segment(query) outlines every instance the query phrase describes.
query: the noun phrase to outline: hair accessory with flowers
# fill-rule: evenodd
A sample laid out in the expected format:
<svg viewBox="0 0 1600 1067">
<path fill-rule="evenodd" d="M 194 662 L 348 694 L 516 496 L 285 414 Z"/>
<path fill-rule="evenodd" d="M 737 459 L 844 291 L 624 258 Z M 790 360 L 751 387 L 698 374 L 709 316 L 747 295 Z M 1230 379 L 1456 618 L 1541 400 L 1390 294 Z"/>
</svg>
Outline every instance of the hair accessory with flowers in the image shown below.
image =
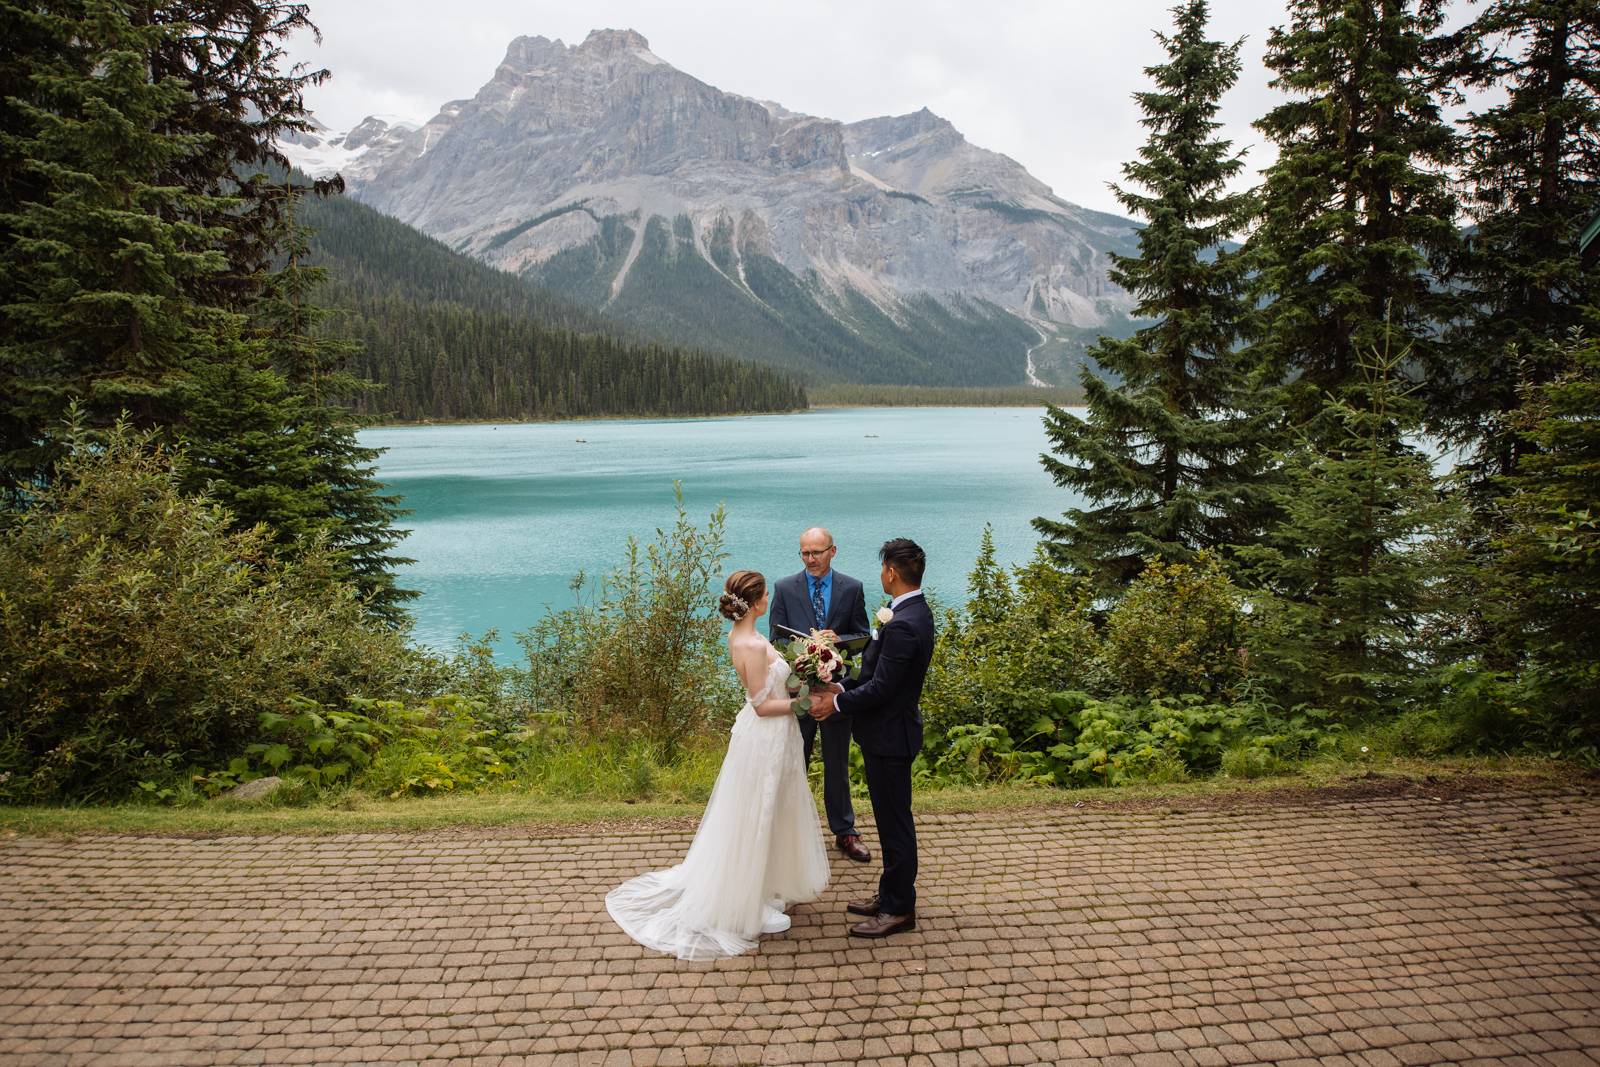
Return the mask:
<svg viewBox="0 0 1600 1067">
<path fill-rule="evenodd" d="M 749 612 L 749 606 L 748 602 L 736 594 L 728 593 L 729 604 L 737 613 L 733 621 L 741 619 Z"/>
</svg>

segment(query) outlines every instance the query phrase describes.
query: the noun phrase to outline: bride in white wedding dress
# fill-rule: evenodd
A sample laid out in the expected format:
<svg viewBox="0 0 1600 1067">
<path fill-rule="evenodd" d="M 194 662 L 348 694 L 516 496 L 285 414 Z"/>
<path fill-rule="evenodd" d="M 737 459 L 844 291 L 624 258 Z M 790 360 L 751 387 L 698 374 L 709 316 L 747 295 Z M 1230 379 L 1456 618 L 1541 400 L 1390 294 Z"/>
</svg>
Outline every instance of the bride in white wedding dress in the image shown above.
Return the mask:
<svg viewBox="0 0 1600 1067">
<path fill-rule="evenodd" d="M 737 571 L 727 579 L 720 609 L 734 623 L 728 638 L 729 653 L 748 696 L 733 725 L 726 754 L 701 822 L 684 860 L 676 867 L 635 876 L 606 896 L 607 912 L 630 937 L 647 947 L 691 961 L 728 957 L 750 951 L 760 935 L 789 929 L 788 905 L 817 899 L 830 875 L 803 761 L 801 734 L 784 685 L 789 667 L 772 645 L 755 630 L 755 621 L 767 608 L 766 582 L 758 572 Z"/>
</svg>

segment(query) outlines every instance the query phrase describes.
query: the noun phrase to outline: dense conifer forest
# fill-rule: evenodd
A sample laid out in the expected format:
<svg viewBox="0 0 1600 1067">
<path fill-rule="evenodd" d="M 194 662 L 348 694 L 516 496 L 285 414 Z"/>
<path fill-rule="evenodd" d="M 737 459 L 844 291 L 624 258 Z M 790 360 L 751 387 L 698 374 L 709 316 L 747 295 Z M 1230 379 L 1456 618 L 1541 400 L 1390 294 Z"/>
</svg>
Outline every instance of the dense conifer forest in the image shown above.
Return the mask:
<svg viewBox="0 0 1600 1067">
<path fill-rule="evenodd" d="M 683 415 L 792 410 L 807 406 L 803 385 L 782 370 L 653 342 L 643 331 L 617 323 L 448 249 L 445 245 L 367 207 L 338 196 L 304 199 L 301 219 L 311 232 L 312 261 L 327 268 L 329 278 L 319 298 L 336 310 L 325 327 L 330 336 L 361 344 L 351 370 L 379 387 L 358 397 L 357 408 L 366 414 L 404 421 L 467 419 L 538 419 L 604 415 Z"/>
</svg>

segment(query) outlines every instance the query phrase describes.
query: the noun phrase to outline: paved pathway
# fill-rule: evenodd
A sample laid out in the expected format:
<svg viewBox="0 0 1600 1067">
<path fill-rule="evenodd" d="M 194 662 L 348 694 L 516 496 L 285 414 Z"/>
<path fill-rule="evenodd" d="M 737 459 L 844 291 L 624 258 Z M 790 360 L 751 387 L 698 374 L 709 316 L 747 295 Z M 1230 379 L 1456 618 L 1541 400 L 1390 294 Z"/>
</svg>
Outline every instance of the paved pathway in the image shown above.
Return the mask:
<svg viewBox="0 0 1600 1067">
<path fill-rule="evenodd" d="M 874 873 L 838 857 L 825 899 L 797 909 L 793 929 L 737 960 L 691 965 L 653 955 L 620 936 L 603 913 L 602 893 L 632 873 L 676 861 L 689 836 L 685 826 L 636 827 L 571 838 L 536 829 L 260 838 L 13 838 L 0 842 L 0 1064 L 10 1065 L 701 1063 L 985 1065 L 1100 1061 L 1107 1064 L 1600 1063 L 1600 795 L 1591 789 L 1531 792 L 1494 787 L 1434 798 L 1424 785 L 1367 796 L 1291 796 L 1190 807 L 1101 807 L 923 818 L 923 903 L 918 931 L 877 945 L 846 939 L 843 901 L 870 888 Z"/>
</svg>

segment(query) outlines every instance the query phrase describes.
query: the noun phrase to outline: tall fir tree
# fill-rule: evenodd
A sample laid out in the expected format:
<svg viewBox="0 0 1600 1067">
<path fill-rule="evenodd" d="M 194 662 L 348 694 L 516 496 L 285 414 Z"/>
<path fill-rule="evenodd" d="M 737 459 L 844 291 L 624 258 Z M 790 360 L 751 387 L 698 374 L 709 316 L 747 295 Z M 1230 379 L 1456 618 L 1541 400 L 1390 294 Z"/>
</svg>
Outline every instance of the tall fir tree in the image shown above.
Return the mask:
<svg viewBox="0 0 1600 1067">
<path fill-rule="evenodd" d="M 226 214 L 233 201 L 215 191 L 186 189 L 166 181 L 205 151 L 203 134 L 159 132 L 184 105 L 190 91 L 179 79 L 153 77 L 149 58 L 172 30 L 135 22 L 124 4 L 109 0 L 31 6 L 26 10 L 6 0 L 3 21 L 37 28 L 36 54 L 7 59 L 19 72 L 10 77 L 25 93 L 7 100 L 4 139 L 8 176 L 17 179 L 0 206 L 0 276 L 6 277 L 6 303 L 0 307 L 0 428 L 0 485 L 13 500 L 24 496 L 47 476 L 63 449 L 56 430 L 74 399 L 88 425 L 106 427 L 125 413 L 140 428 L 167 426 L 180 420 L 179 384 L 194 361 L 238 358 L 243 320 L 237 312 L 193 296 L 231 271 L 218 247 L 224 232 L 209 221 Z"/>
<path fill-rule="evenodd" d="M 327 269 L 307 264 L 309 232 L 299 223 L 295 205 L 302 195 L 325 196 L 342 192 L 342 181 L 318 182 L 307 190 L 286 174 L 278 190 L 285 204 L 280 215 L 282 264 L 269 280 L 264 298 L 257 305 L 253 322 L 268 363 L 305 402 L 288 428 L 303 444 L 310 468 L 309 489 L 318 494 L 322 532 L 348 571 L 348 575 L 376 613 L 399 625 L 407 620 L 401 605 L 418 594 L 396 586 L 394 570 L 413 561 L 393 553 L 404 535 L 394 524 L 406 513 L 397 496 L 385 493 L 374 466 L 382 451 L 362 445 L 356 434 L 365 421 L 352 412 L 351 402 L 371 387 L 347 369 L 360 352 L 360 344 L 330 336 L 325 324 L 333 313 L 316 299 L 328 282 Z"/>
<path fill-rule="evenodd" d="M 186 445 L 186 484 L 229 505 L 242 525 L 266 524 L 280 549 L 291 556 L 318 537 L 332 543 L 376 611 L 400 621 L 393 578 L 396 502 L 382 493 L 348 407 L 350 345 L 308 340 L 319 320 L 299 261 L 305 251 L 292 219 L 298 188 L 271 178 L 286 168 L 273 139 L 307 125 L 301 93 L 324 72 L 283 71 L 282 37 L 310 26 L 304 4 L 267 0 L 0 0 L 0 27 L 22 30 L 31 51 L 0 61 L 0 83 L 17 89 L 0 110 L 0 274 L 6 278 L 0 310 L 0 486 L 19 504 L 49 477 L 61 450 L 58 428 L 70 405 L 88 428 L 105 427 L 121 417 Z"/>
<path fill-rule="evenodd" d="M 1278 147 L 1278 159 L 1265 171 L 1258 224 L 1246 246 L 1253 273 L 1252 297 L 1261 309 L 1251 333 L 1258 353 L 1286 381 L 1285 408 L 1302 425 L 1326 410 L 1324 398 L 1355 380 L 1361 353 L 1384 348 L 1392 337 L 1423 365 L 1438 365 L 1437 332 L 1453 313 L 1451 295 L 1434 281 L 1458 246 L 1457 206 L 1447 169 L 1457 162 L 1457 137 L 1440 112 L 1450 93 L 1449 41 L 1441 33 L 1441 0 L 1291 0 L 1287 25 L 1271 30 L 1264 62 L 1276 75 L 1271 85 L 1294 96 L 1254 124 Z"/>
<path fill-rule="evenodd" d="M 1546 382 L 1561 368 L 1544 358 L 1559 351 L 1571 329 L 1593 323 L 1593 309 L 1600 306 L 1600 274 L 1583 271 L 1577 246 L 1582 227 L 1600 208 L 1600 8 L 1588 0 L 1490 0 L 1464 32 L 1466 80 L 1482 90 L 1503 90 L 1504 98 L 1467 117 L 1463 175 L 1472 229 L 1452 275 L 1466 299 L 1461 323 L 1448 335 L 1447 361 L 1432 397 L 1432 421 L 1451 438 L 1474 446 L 1466 465 L 1478 496 L 1492 499 L 1516 472 L 1519 457 L 1534 447 L 1530 439 L 1515 432 L 1507 415 L 1520 406 L 1519 384 Z"/>
<path fill-rule="evenodd" d="M 1575 333 L 1549 352 L 1545 365 L 1554 370 L 1548 381 L 1523 385 L 1521 406 L 1509 417 L 1510 428 L 1535 446 L 1499 489 L 1506 520 L 1498 531 L 1481 610 L 1491 614 L 1491 630 L 1517 643 L 1527 691 L 1557 735 L 1549 739 L 1568 751 L 1600 745 L 1600 341 Z"/>
<path fill-rule="evenodd" d="M 190 92 L 158 132 L 200 135 L 198 150 L 163 180 L 193 193 L 227 196 L 229 209 L 206 220 L 224 234 L 219 248 L 233 269 L 214 279 L 202 296 L 210 302 L 235 307 L 254 305 L 272 265 L 282 257 L 278 244 L 289 202 L 274 175 L 288 164 L 275 145 L 282 136 L 311 129 L 302 94 L 328 77 L 330 72 L 290 63 L 282 44 L 291 35 L 304 34 L 321 41 L 306 4 L 297 0 L 122 0 L 134 21 L 164 28 L 148 57 L 152 76 L 183 84 Z"/>
<path fill-rule="evenodd" d="M 206 495 L 227 508 L 240 528 L 264 525 L 278 554 L 292 557 L 307 540 L 326 534 L 329 504 L 327 487 L 315 467 L 307 435 L 300 428 L 307 417 L 305 402 L 291 390 L 281 373 L 240 360 L 198 365 L 185 377 L 181 390 L 185 407 L 179 486 L 189 493 Z"/>
<path fill-rule="evenodd" d="M 1147 220 L 1136 256 L 1113 255 L 1112 279 L 1139 299 L 1133 315 L 1155 321 L 1128 339 L 1101 338 L 1090 354 L 1114 379 L 1083 371 L 1088 419 L 1052 406 L 1044 419 L 1053 454 L 1042 461 L 1057 484 L 1086 496 L 1093 506 L 1069 510 L 1062 520 L 1034 519 L 1055 559 L 1092 580 L 1102 594 L 1115 594 L 1153 557 L 1177 561 L 1248 539 L 1263 520 L 1261 482 L 1268 435 L 1268 411 L 1248 399 L 1255 388 L 1236 346 L 1245 315 L 1243 258 L 1223 245 L 1247 223 L 1250 195 L 1226 190 L 1244 163 L 1228 141 L 1217 137 L 1219 100 L 1238 78 L 1240 45 L 1207 40 L 1208 3 L 1189 0 L 1174 9 L 1174 33 L 1158 34 L 1168 61 L 1145 69 L 1155 88 L 1136 94 L 1150 138 L 1122 173 L 1144 192 L 1113 186 L 1116 197 L 1130 212 Z"/>
<path fill-rule="evenodd" d="M 0 218 L 13 218 L 20 206 L 38 199 L 47 175 L 24 151 L 38 124 L 29 105 L 40 100 L 43 80 L 73 71 L 72 23 L 34 5 L 26 5 L 0 2 L 0 40 L 6 43 L 0 50 Z M 22 293 L 23 275 L 0 270 L 0 309 L 13 304 Z M 0 405 L 0 447 L 17 437 L 6 405 Z M 0 222 L 0 233 L 9 233 L 15 222 Z"/>
<path fill-rule="evenodd" d="M 992 524 L 986 523 L 980 541 L 980 547 L 973 568 L 969 573 L 967 586 L 968 598 L 968 614 L 974 624 L 991 626 L 999 625 L 1015 610 L 1015 597 L 1009 577 L 1004 568 L 999 565 L 994 542 Z"/>
<path fill-rule="evenodd" d="M 1416 665 L 1414 642 L 1420 621 L 1431 608 L 1434 587 L 1443 580 L 1433 550 L 1434 535 L 1449 528 L 1454 509 L 1436 490 L 1430 457 L 1402 442 L 1421 427 L 1422 403 L 1401 370 L 1410 353 L 1384 350 L 1360 354 L 1354 379 L 1329 398 L 1315 437 L 1304 432 L 1282 458 L 1284 481 L 1275 491 L 1284 517 L 1261 542 L 1239 547 L 1238 555 L 1257 602 L 1253 670 L 1273 684 L 1285 704 L 1306 703 L 1349 718 L 1393 708 L 1412 680 Z"/>
</svg>

